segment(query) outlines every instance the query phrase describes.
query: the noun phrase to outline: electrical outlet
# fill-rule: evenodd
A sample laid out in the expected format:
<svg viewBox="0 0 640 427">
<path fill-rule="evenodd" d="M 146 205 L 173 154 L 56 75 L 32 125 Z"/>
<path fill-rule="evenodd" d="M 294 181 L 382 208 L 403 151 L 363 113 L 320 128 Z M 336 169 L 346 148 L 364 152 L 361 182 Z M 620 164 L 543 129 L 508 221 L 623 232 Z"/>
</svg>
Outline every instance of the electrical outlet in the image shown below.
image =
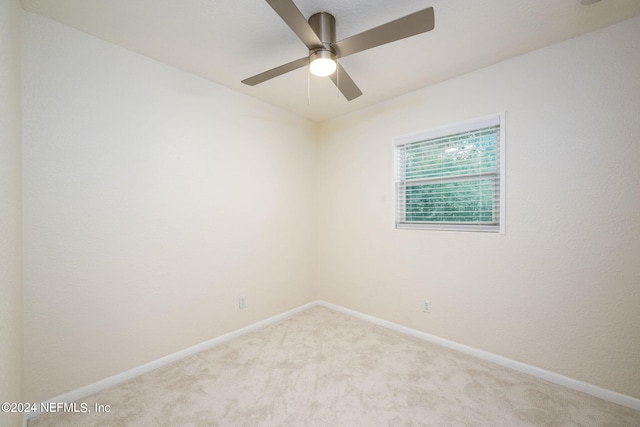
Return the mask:
<svg viewBox="0 0 640 427">
<path fill-rule="evenodd" d="M 239 299 L 239 309 L 243 309 L 246 308 L 246 296 L 240 296 Z"/>
<path fill-rule="evenodd" d="M 428 300 L 424 300 L 423 303 L 423 312 L 427 313 L 431 313 L 431 302 Z"/>
</svg>

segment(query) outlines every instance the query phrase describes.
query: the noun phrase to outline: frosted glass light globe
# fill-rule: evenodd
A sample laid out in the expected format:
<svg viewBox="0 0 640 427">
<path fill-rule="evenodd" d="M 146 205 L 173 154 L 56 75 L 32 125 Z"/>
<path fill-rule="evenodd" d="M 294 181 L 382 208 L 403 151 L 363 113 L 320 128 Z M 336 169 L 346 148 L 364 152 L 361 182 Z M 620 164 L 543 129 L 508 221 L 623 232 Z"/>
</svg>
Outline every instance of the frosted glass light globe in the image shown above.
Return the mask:
<svg viewBox="0 0 640 427">
<path fill-rule="evenodd" d="M 336 71 L 337 65 L 334 54 L 327 50 L 322 50 L 315 52 L 310 55 L 311 62 L 310 63 L 310 69 L 311 73 L 317 76 L 328 76 L 332 74 Z"/>
</svg>

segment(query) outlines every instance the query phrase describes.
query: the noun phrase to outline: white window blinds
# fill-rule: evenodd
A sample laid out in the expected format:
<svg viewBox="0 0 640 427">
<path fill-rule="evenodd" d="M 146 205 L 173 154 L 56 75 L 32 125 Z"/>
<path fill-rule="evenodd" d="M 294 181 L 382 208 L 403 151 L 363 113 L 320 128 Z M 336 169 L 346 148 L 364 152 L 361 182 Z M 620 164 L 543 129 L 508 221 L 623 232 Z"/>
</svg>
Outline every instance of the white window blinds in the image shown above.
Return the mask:
<svg viewBox="0 0 640 427">
<path fill-rule="evenodd" d="M 503 115 L 496 115 L 406 136 L 395 138 L 395 156 L 396 228 L 417 228 L 503 232 L 504 196 L 503 151 Z"/>
</svg>

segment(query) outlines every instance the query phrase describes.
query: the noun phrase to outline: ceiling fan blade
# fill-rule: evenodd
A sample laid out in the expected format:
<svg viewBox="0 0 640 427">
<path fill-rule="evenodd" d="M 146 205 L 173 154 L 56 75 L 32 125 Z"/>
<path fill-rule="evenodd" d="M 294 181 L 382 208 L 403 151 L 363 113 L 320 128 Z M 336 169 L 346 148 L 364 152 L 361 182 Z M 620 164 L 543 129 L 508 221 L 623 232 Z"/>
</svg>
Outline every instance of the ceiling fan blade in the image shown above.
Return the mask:
<svg viewBox="0 0 640 427">
<path fill-rule="evenodd" d="M 433 29 L 435 25 L 434 8 L 430 7 L 355 35 L 342 40 L 333 45 L 337 49 L 339 57 L 343 57 L 375 47 L 429 31 Z"/>
<path fill-rule="evenodd" d="M 338 61 L 337 66 L 337 71 L 330 76 L 331 79 L 348 101 L 350 101 L 362 95 L 362 92 L 344 69 Z"/>
<path fill-rule="evenodd" d="M 292 0 L 266 0 L 267 2 L 294 32 L 303 42 L 309 49 L 317 48 L 323 46 L 322 41 L 311 27 L 300 11 L 295 5 Z"/>
<path fill-rule="evenodd" d="M 304 57 L 299 59 L 253 76 L 242 81 L 242 83 L 252 86 L 263 82 L 271 79 L 278 76 L 297 69 L 308 65 L 309 61 L 309 57 Z"/>
</svg>

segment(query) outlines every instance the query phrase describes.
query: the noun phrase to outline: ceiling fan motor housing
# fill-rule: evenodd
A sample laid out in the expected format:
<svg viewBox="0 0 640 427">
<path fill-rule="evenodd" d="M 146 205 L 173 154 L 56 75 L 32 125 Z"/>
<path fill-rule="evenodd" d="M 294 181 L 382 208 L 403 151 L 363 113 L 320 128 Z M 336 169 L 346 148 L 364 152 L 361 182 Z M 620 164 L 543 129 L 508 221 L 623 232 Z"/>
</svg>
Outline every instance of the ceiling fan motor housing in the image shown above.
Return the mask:
<svg viewBox="0 0 640 427">
<path fill-rule="evenodd" d="M 336 52 L 332 45 L 336 43 L 336 22 L 334 16 L 326 12 L 320 12 L 313 15 L 309 18 L 308 22 L 311 27 L 318 36 L 323 45 L 316 48 L 310 49 L 310 58 L 313 59 L 315 55 L 322 57 L 332 58 L 334 61 L 336 58 Z"/>
</svg>

